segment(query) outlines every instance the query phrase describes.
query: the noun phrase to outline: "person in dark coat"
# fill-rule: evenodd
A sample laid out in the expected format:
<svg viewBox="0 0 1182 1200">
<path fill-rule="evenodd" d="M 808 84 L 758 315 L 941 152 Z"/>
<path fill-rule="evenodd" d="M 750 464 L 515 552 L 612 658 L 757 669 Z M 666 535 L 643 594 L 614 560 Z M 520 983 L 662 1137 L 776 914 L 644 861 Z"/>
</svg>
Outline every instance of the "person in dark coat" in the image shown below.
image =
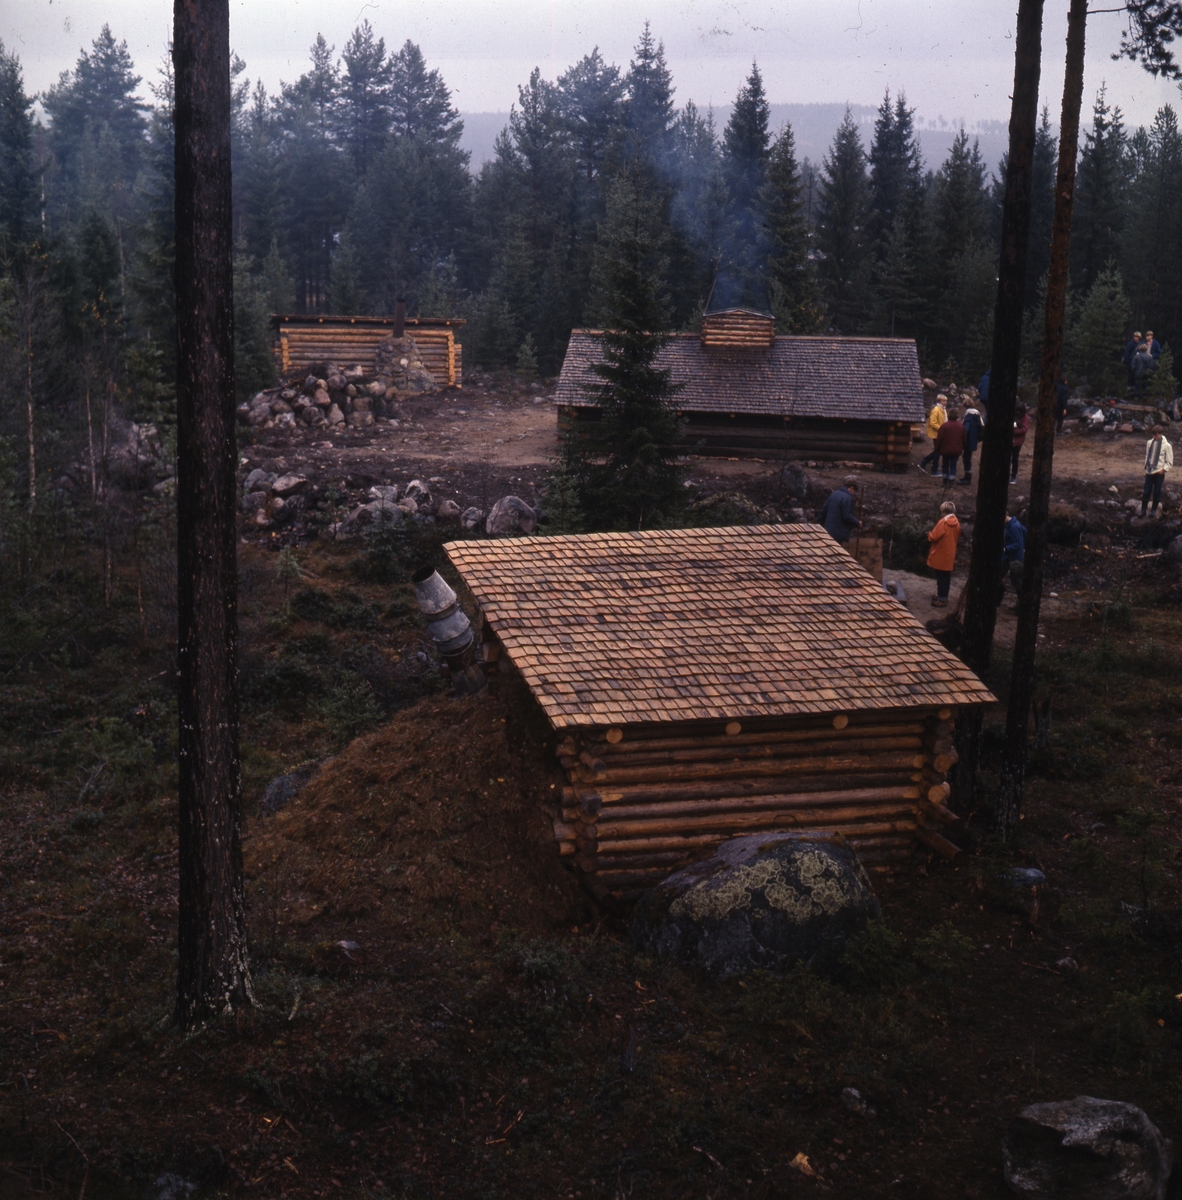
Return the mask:
<svg viewBox="0 0 1182 1200">
<path fill-rule="evenodd" d="M 1127 343 L 1122 356 L 1122 362 L 1127 368 L 1127 387 L 1131 390 L 1135 384 L 1135 378 L 1133 361 L 1143 337 L 1139 331 L 1134 333 Z"/>
<path fill-rule="evenodd" d="M 1003 552 L 1001 558 L 999 603 L 1004 593 L 1006 579 L 1010 579 L 1016 596 L 1021 584 L 1021 574 L 1024 558 L 1027 529 L 1011 514 L 1007 514 L 1004 530 Z"/>
<path fill-rule="evenodd" d="M 1156 368 L 1156 362 L 1147 343 L 1142 343 L 1138 347 L 1133 360 L 1133 370 L 1135 382 L 1135 396 L 1144 397 L 1147 391 L 1149 380 Z"/>
<path fill-rule="evenodd" d="M 1156 365 L 1160 359 L 1162 352 L 1162 345 L 1155 337 L 1153 331 L 1149 329 L 1146 333 L 1145 343 Z"/>
<path fill-rule="evenodd" d="M 966 441 L 966 430 L 955 409 L 949 415 L 949 419 L 940 427 L 934 445 L 934 452 L 941 460 L 944 487 L 956 482 L 957 460 L 964 452 Z"/>
<path fill-rule="evenodd" d="M 963 453 L 964 475 L 960 482 L 963 486 L 971 484 L 973 455 L 979 445 L 985 421 L 978 408 L 971 403 L 966 409 L 961 421 L 965 431 L 965 444 Z"/>
<path fill-rule="evenodd" d="M 1068 401 L 1070 397 L 1070 390 L 1067 384 L 1066 376 L 1061 376 L 1056 385 L 1055 394 L 1054 416 L 1056 424 L 1056 432 L 1061 433 L 1067 410 Z"/>
<path fill-rule="evenodd" d="M 836 541 L 843 545 L 848 544 L 852 532 L 861 526 L 861 522 L 854 514 L 854 493 L 858 492 L 859 486 L 855 477 L 851 476 L 846 478 L 842 484 L 831 493 L 820 510 L 819 521 Z"/>
<path fill-rule="evenodd" d="M 980 402 L 983 406 L 987 406 L 989 399 L 991 368 L 986 370 L 979 380 L 978 387 L 978 394 Z"/>
</svg>

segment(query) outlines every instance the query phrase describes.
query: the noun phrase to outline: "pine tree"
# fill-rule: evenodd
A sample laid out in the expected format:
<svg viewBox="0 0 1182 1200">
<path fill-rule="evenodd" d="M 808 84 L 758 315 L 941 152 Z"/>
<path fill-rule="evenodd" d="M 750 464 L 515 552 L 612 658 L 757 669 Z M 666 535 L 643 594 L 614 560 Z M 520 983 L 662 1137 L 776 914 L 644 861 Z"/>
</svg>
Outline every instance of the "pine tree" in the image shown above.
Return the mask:
<svg viewBox="0 0 1182 1200">
<path fill-rule="evenodd" d="M 888 89 L 879 108 L 869 155 L 870 173 L 870 206 L 868 233 L 877 258 L 881 259 L 896 227 L 896 219 L 901 217 L 909 224 L 921 189 L 922 164 L 914 127 L 914 110 L 907 108 L 904 95 L 900 92 L 892 105 Z"/>
<path fill-rule="evenodd" d="M 794 136 L 790 125 L 786 122 L 770 151 L 766 180 L 758 195 L 758 205 L 763 217 L 763 249 L 771 307 L 777 318 L 777 328 L 785 334 L 814 333 L 825 316 L 818 302 L 809 262 L 809 233 L 803 204 L 801 174 L 796 162 Z"/>
<path fill-rule="evenodd" d="M 743 304 L 761 309 L 768 307 L 766 284 L 759 271 L 759 237 L 764 220 L 759 201 L 766 181 L 769 158 L 769 108 L 758 66 L 753 62 L 751 72 L 737 96 L 723 136 L 723 167 L 728 191 L 729 233 L 727 255 L 730 279 L 721 279 L 714 305 Z"/>
<path fill-rule="evenodd" d="M 88 207 L 101 207 L 122 218 L 131 215 L 131 198 L 144 147 L 146 105 L 135 95 L 142 78 L 134 74 L 134 66 L 125 40 L 117 43 L 108 25 L 104 24 L 89 53 L 83 50 L 72 73 L 65 72 L 42 99 L 49 122 L 49 146 L 52 153 L 50 208 L 58 220 L 67 223 L 81 219 L 79 193 L 87 183 L 87 170 L 104 175 L 102 194 L 90 197 Z"/>
<path fill-rule="evenodd" d="M 1092 129 L 1085 133 L 1085 143 L 1080 157 L 1076 181 L 1071 252 L 1073 282 L 1082 291 L 1088 290 L 1106 269 L 1110 260 L 1118 260 L 1122 250 L 1127 170 L 1127 143 L 1121 111 L 1108 105 L 1105 87 L 1101 87 L 1094 105 Z"/>
<path fill-rule="evenodd" d="M 457 147 L 463 131 L 463 123 L 451 102 L 451 95 L 438 70 L 428 70 L 419 46 L 408 40 L 393 58 L 390 89 L 391 101 L 391 129 L 396 136 L 427 143 Z"/>
<path fill-rule="evenodd" d="M 354 30 L 341 55 L 343 69 L 340 74 L 339 91 L 340 135 L 356 171 L 363 176 L 384 144 L 390 128 L 390 92 L 394 65 L 387 60 L 384 38 L 375 38 L 370 23 L 366 20 Z"/>
<path fill-rule="evenodd" d="M 1123 389 L 1127 371 L 1120 360 L 1126 334 L 1130 308 L 1121 275 L 1111 260 L 1100 273 L 1084 299 L 1069 338 L 1069 352 L 1074 368 L 1086 377 L 1094 395 L 1113 394 Z"/>
<path fill-rule="evenodd" d="M 4 43 L 0 39 L 0 242 L 21 243 L 32 235 L 36 218 L 36 190 L 32 156 L 33 136 L 32 99 L 25 94 L 20 61 L 16 54 L 5 50 Z"/>
<path fill-rule="evenodd" d="M 598 381 L 587 388 L 598 409 L 598 420 L 574 425 L 570 435 L 580 440 L 575 450 L 584 466 L 580 494 L 591 527 L 638 529 L 657 526 L 675 518 L 683 501 L 683 472 L 677 461 L 680 424 L 672 403 L 679 387 L 672 382 L 670 372 L 654 365 L 664 339 L 666 309 L 659 291 L 664 265 L 660 242 L 661 226 L 643 163 L 633 163 L 614 181 L 596 251 L 595 285 L 604 332 L 601 338 L 603 359 L 591 368 Z"/>
<path fill-rule="evenodd" d="M 666 60 L 663 42 L 654 43 L 650 24 L 646 21 L 626 77 L 628 127 L 633 135 L 631 143 L 642 158 L 646 158 L 660 171 L 665 161 L 669 132 L 674 121 L 673 82 Z"/>
<path fill-rule="evenodd" d="M 816 234 L 819 258 L 818 273 L 822 296 L 827 308 L 831 325 L 843 333 L 858 333 L 866 318 L 870 272 L 868 235 L 869 197 L 865 155 L 856 125 L 848 108 L 824 160 L 817 193 Z"/>
<path fill-rule="evenodd" d="M 670 206 L 670 299 L 675 329 L 696 325 L 707 303 L 722 258 L 726 219 L 726 189 L 712 111 L 702 115 L 690 100 L 674 122 L 670 137 L 669 175 L 673 188 Z"/>
</svg>

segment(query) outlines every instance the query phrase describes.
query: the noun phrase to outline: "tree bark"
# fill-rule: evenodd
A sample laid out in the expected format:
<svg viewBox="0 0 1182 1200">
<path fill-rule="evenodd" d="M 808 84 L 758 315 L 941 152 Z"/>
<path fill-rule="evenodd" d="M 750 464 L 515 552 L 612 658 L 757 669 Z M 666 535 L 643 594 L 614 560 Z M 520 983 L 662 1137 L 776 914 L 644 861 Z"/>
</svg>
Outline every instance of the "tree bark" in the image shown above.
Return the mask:
<svg viewBox="0 0 1182 1200">
<path fill-rule="evenodd" d="M 177 480 L 180 827 L 179 953 L 176 1018 L 181 1027 L 193 1028 L 216 1016 L 254 1003 L 247 956 L 241 834 L 241 780 L 238 737 L 237 664 L 237 596 L 234 499 L 236 462 L 232 287 L 231 131 L 228 0 L 174 0 L 176 223 L 175 291 L 177 320 L 178 472 Z"/>
<path fill-rule="evenodd" d="M 36 460 L 35 437 L 35 417 L 33 383 L 32 306 L 30 297 L 30 315 L 26 327 L 26 394 L 27 428 L 28 480 L 28 508 L 30 513 L 34 513 L 36 506 Z"/>
<path fill-rule="evenodd" d="M 1087 7 L 1086 0 L 1071 0 L 1069 17 L 1050 261 L 1047 285 L 1044 328 L 1026 548 L 1022 582 L 1018 602 L 1018 615 L 1000 787 L 992 815 L 996 831 L 1006 842 L 1016 834 L 1023 796 L 1028 717 L 1032 698 L 1040 612 L 1055 439 L 1054 409 L 1062 352 L 1073 202 L 1083 81 Z"/>
<path fill-rule="evenodd" d="M 996 617 L 1001 556 L 1003 547 L 1028 251 L 1034 149 L 1038 107 L 1043 0 L 1020 0 L 1016 25 L 1015 72 L 1011 112 L 988 406 L 980 466 L 961 657 L 979 675 L 990 665 Z M 971 807 L 979 762 L 983 714 L 977 709 L 957 720 L 957 736 L 960 760 L 957 782 L 958 801 L 966 811 Z"/>
</svg>

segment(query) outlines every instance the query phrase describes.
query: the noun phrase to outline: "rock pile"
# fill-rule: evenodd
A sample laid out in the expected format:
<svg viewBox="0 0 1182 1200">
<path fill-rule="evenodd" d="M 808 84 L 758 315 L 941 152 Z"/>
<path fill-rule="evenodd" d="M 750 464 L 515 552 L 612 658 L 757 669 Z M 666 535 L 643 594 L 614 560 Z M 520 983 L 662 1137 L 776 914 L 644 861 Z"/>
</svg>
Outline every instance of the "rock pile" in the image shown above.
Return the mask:
<svg viewBox="0 0 1182 1200">
<path fill-rule="evenodd" d="M 399 401 L 408 396 L 438 390 L 433 378 L 424 368 L 413 338 L 390 339 L 379 345 L 376 355 L 376 371 L 367 373 L 360 365 L 343 370 L 333 363 L 316 364 L 323 372 L 314 371 L 281 387 L 262 390 L 237 410 L 240 423 L 258 428 L 339 427 L 344 425 L 360 428 L 373 425 L 376 419 L 388 418 L 396 411 Z"/>
</svg>

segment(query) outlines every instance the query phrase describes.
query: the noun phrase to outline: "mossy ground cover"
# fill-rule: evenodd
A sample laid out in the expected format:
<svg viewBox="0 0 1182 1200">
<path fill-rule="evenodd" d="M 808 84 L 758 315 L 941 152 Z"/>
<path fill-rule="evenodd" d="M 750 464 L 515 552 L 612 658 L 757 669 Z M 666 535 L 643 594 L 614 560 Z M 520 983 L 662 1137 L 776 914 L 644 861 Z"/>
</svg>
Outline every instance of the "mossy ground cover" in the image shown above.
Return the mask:
<svg viewBox="0 0 1182 1200">
<path fill-rule="evenodd" d="M 278 553 L 242 548 L 245 841 L 256 1010 L 185 1038 L 171 1027 L 175 907 L 174 671 L 165 623 L 127 570 L 105 604 L 99 562 L 80 550 L 68 573 L 10 584 L 5 600 L 0 763 L 0 1196 L 145 1196 L 164 1173 L 195 1184 L 202 1195 L 407 1197 L 1002 1196 L 999 1135 L 1021 1104 L 1084 1093 L 1137 1102 L 1176 1140 L 1182 1043 L 1182 907 L 1177 880 L 1182 850 L 1182 611 L 1130 586 L 1128 621 L 1088 620 L 1049 629 L 1037 694 L 1052 701 L 1050 740 L 1034 752 L 1020 844 L 1003 854 L 986 845 L 958 869 L 925 857 L 879 886 L 885 917 L 858 942 L 836 982 L 807 972 L 714 984 L 634 953 L 621 919 L 596 910 L 555 855 L 541 810 L 550 795 L 552 746 L 525 698 L 506 680 L 482 699 L 454 701 L 443 690 L 404 578 L 439 542 L 429 531 L 406 541 L 297 550 L 298 579 L 277 570 Z M 257 807 L 264 784 L 285 768 L 334 755 L 289 810 L 263 817 Z M 998 869 L 1040 865 L 1053 883 L 1035 915 L 1012 908 L 992 883 Z M 860 1091 L 872 1113 L 842 1104 L 847 1087 Z M 1007 664 L 999 659 L 991 683 L 1004 693 Z M 1000 735 L 1000 713 L 988 724 L 990 756 Z"/>
</svg>

